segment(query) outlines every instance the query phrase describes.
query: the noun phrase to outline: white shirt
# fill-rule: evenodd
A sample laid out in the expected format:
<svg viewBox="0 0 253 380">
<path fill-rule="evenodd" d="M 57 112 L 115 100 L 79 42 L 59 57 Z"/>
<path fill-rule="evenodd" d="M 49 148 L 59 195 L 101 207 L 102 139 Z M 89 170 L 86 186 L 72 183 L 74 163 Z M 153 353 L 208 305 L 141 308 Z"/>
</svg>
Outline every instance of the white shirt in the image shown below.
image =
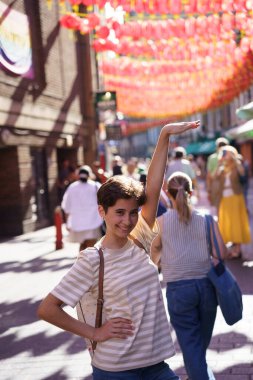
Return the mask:
<svg viewBox="0 0 253 380">
<path fill-rule="evenodd" d="M 223 192 L 223 197 L 228 197 L 234 195 L 234 191 L 233 193 L 231 182 L 230 175 L 231 174 L 227 173 L 226 172 L 225 177 Z"/>
<path fill-rule="evenodd" d="M 99 214 L 98 210 L 97 197 L 97 191 L 100 186 L 101 185 L 93 181 L 88 180 L 88 182 L 84 183 L 80 181 L 76 181 L 69 186 L 64 194 L 61 206 L 65 213 L 69 215 L 67 221 L 67 225 L 71 230 L 76 231 L 82 231 L 94 229 L 100 226 L 103 221 Z"/>
</svg>

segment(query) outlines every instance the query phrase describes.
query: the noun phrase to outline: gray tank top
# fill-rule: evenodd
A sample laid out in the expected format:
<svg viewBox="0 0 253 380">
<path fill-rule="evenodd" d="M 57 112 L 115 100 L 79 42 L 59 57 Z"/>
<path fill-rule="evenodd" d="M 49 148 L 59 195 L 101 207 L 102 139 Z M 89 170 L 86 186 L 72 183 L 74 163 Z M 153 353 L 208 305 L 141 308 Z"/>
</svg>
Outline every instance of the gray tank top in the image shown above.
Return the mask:
<svg viewBox="0 0 253 380">
<path fill-rule="evenodd" d="M 162 267 L 163 281 L 168 282 L 182 280 L 204 278 L 211 266 L 210 256 L 209 255 L 206 234 L 205 216 L 196 211 L 192 211 L 192 216 L 188 225 L 179 221 L 177 210 L 168 210 L 163 216 L 162 248 L 161 267 Z"/>
</svg>

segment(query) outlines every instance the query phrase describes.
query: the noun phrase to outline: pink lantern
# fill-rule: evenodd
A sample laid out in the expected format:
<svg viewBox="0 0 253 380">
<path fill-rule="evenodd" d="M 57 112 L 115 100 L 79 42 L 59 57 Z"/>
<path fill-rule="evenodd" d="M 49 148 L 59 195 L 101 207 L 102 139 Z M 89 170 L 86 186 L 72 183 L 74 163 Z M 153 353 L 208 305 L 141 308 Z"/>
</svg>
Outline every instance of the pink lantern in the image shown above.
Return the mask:
<svg viewBox="0 0 253 380">
<path fill-rule="evenodd" d="M 106 41 L 103 39 L 96 39 L 98 40 L 94 40 L 92 45 L 93 49 L 97 52 L 101 52 L 106 51 Z"/>
<path fill-rule="evenodd" d="M 195 18 L 189 18 L 185 20 L 185 32 L 187 37 L 193 37 L 195 34 Z"/>
<path fill-rule="evenodd" d="M 82 2 L 82 0 L 69 0 L 69 2 L 72 6 L 75 5 L 80 5 Z"/>
<path fill-rule="evenodd" d="M 168 14 L 169 12 L 168 5 L 168 1 L 166 0 L 159 0 L 161 1 L 157 1 L 157 13 L 162 14 Z"/>
<path fill-rule="evenodd" d="M 110 32 L 109 28 L 106 26 L 103 26 L 99 27 L 96 31 L 96 35 L 97 33 L 98 38 L 106 39 L 109 36 Z"/>
<path fill-rule="evenodd" d="M 136 0 L 135 3 L 135 11 L 138 13 L 143 13 L 144 11 L 144 5 L 142 0 Z"/>
<path fill-rule="evenodd" d="M 173 14 L 180 14 L 182 10 L 182 5 L 181 0 L 171 0 L 170 3 L 170 12 Z"/>
<path fill-rule="evenodd" d="M 93 0 L 95 1 L 91 0 L 81 0 L 82 4 L 86 6 L 90 6 L 95 5 L 93 4 L 97 1 Z"/>
<path fill-rule="evenodd" d="M 113 20 L 111 24 L 112 29 L 116 32 L 117 31 L 120 29 L 121 25 L 118 21 L 114 20 Z"/>
<path fill-rule="evenodd" d="M 96 15 L 98 14 L 93 13 L 92 14 L 88 14 L 87 18 L 88 22 L 90 28 L 93 29 L 99 25 L 100 23 L 100 18 Z"/>
<path fill-rule="evenodd" d="M 107 2 L 107 0 L 96 0 L 96 4 L 98 5 L 99 9 L 105 8 L 104 7 Z"/>
<path fill-rule="evenodd" d="M 69 14 L 67 14 L 62 16 L 60 20 L 60 24 L 64 27 L 69 29 L 78 30 L 79 30 L 80 26 L 81 19 L 78 17 L 73 13 Z"/>
<path fill-rule="evenodd" d="M 250 49 L 250 39 L 247 37 L 243 37 L 245 38 L 242 38 L 241 42 L 240 47 L 243 53 L 245 54 L 249 53 Z"/>
</svg>

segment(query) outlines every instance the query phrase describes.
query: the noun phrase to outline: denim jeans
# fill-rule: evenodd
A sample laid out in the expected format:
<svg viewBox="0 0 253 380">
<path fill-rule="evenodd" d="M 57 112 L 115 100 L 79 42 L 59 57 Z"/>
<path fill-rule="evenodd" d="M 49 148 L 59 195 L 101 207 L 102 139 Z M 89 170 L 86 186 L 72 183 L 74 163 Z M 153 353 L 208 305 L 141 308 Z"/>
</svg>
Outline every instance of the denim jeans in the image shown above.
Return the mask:
<svg viewBox="0 0 253 380">
<path fill-rule="evenodd" d="M 159 363 L 151 366 L 123 371 L 114 372 L 106 371 L 99 369 L 93 366 L 93 379 L 96 380 L 180 380 L 178 376 L 171 370 L 168 364 L 164 362 Z"/>
<path fill-rule="evenodd" d="M 206 355 L 206 351 L 211 339 L 217 310 L 217 300 L 215 290 L 208 278 L 201 279 L 184 280 L 167 283 L 167 289 L 166 293 L 168 309 L 171 322 L 175 330 L 180 347 L 182 351 L 185 366 L 189 380 L 209 380 L 214 379 L 211 370 L 207 368 Z"/>
</svg>

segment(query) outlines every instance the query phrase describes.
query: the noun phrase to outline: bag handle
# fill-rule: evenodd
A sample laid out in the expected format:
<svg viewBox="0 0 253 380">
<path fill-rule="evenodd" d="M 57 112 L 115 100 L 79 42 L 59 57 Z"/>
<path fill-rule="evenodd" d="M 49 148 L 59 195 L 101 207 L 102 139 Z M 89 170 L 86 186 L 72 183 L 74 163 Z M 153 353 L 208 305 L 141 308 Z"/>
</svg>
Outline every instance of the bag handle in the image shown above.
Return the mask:
<svg viewBox="0 0 253 380">
<path fill-rule="evenodd" d="M 99 248 L 98 251 L 100 260 L 99 269 L 98 291 L 97 305 L 96 314 L 95 324 L 95 328 L 97 328 L 101 327 L 102 323 L 102 313 L 104 300 L 103 297 L 103 291 L 104 271 L 104 257 L 103 252 L 101 248 Z M 97 343 L 96 341 L 92 341 L 92 349 L 95 350 L 96 348 Z"/>
<path fill-rule="evenodd" d="M 205 215 L 205 217 L 207 228 L 207 238 L 209 245 L 209 252 L 212 252 L 212 240 L 214 244 L 214 245 L 217 255 L 218 260 L 221 262 L 223 261 L 221 257 L 220 250 L 216 235 L 214 229 L 214 224 L 213 217 L 210 215 Z"/>
</svg>

